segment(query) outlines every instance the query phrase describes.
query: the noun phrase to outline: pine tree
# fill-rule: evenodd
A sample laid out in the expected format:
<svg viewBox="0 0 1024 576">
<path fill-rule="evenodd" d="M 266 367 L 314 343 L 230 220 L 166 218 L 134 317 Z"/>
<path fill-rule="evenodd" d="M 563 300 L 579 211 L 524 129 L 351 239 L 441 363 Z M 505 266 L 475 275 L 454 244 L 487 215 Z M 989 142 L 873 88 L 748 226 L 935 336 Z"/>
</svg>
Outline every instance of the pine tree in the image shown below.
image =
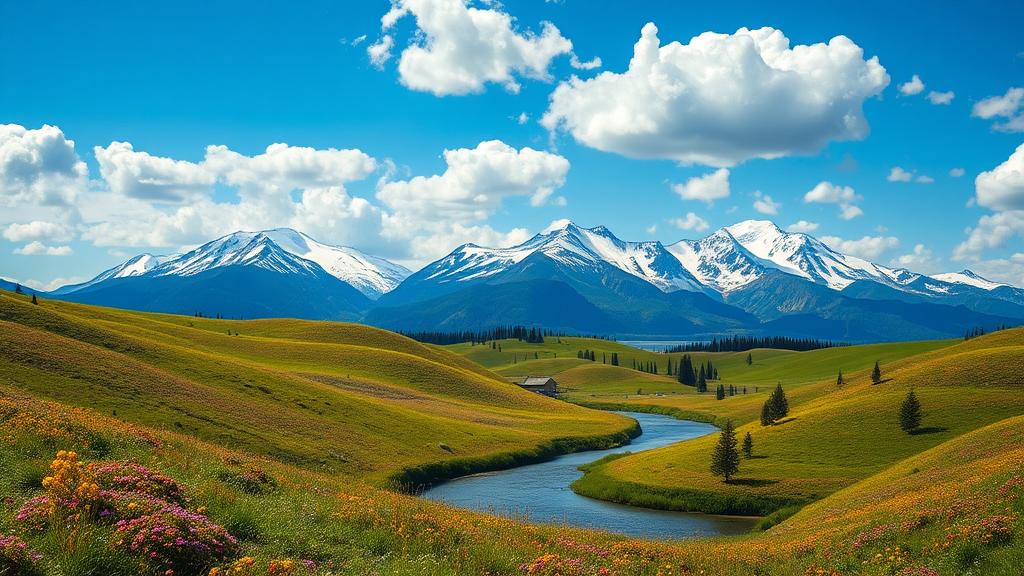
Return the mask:
<svg viewBox="0 0 1024 576">
<path fill-rule="evenodd" d="M 619 366 L 618 354 L 613 352 L 611 356 L 611 365 L 615 366 Z"/>
<path fill-rule="evenodd" d="M 18 294 L 24 294 L 24 292 L 20 283 L 18 283 L 16 284 L 15 293 Z"/>
<path fill-rule="evenodd" d="M 874 368 L 871 374 L 871 378 L 873 385 L 879 384 L 881 380 L 881 374 L 879 364 L 877 360 L 874 367 Z"/>
<path fill-rule="evenodd" d="M 762 426 L 768 426 L 773 424 L 771 413 L 770 399 L 765 401 L 762 408 L 760 419 Z"/>
<path fill-rule="evenodd" d="M 38 303 L 37 298 L 35 293 L 33 293 L 31 303 L 34 305 L 38 305 Z"/>
<path fill-rule="evenodd" d="M 845 383 L 845 381 L 843 377 L 841 369 L 840 368 L 838 375 L 836 383 L 837 387 L 842 387 Z"/>
<path fill-rule="evenodd" d="M 788 401 L 785 396 L 780 382 L 777 386 L 766 402 L 762 412 L 762 425 L 767 425 L 772 424 L 788 415 Z M 767 424 L 764 423 L 767 417 Z M 767 414 L 764 412 L 767 408 Z"/>
<path fill-rule="evenodd" d="M 733 476 L 739 472 L 739 455 L 736 448 L 737 442 L 734 429 L 731 421 L 727 421 L 712 454 L 710 470 L 713 475 L 718 476 L 724 476 L 725 483 L 729 482 Z"/>
<path fill-rule="evenodd" d="M 747 365 L 752 365 L 753 361 L 752 360 L 752 356 L 749 352 L 746 360 Z"/>
<path fill-rule="evenodd" d="M 703 371 L 699 374 L 697 385 L 698 390 L 699 392 L 702 388 L 706 390 L 706 379 L 704 374 Z"/>
<path fill-rule="evenodd" d="M 898 417 L 900 428 L 905 432 L 912 434 L 915 430 L 919 428 L 923 415 L 921 411 L 921 406 L 912 388 L 899 408 Z"/>
<path fill-rule="evenodd" d="M 719 384 L 716 390 L 716 399 L 719 400 L 723 400 L 725 397 L 725 390 L 724 386 L 725 385 Z"/>
<path fill-rule="evenodd" d="M 748 431 L 745 436 L 742 446 L 742 450 L 747 458 L 751 458 L 753 445 L 752 437 L 749 431 Z"/>
<path fill-rule="evenodd" d="M 653 374 L 657 375 L 658 374 L 657 361 L 653 362 Z"/>
<path fill-rule="evenodd" d="M 604 352 L 602 352 L 602 364 L 606 364 L 606 353 Z"/>
</svg>

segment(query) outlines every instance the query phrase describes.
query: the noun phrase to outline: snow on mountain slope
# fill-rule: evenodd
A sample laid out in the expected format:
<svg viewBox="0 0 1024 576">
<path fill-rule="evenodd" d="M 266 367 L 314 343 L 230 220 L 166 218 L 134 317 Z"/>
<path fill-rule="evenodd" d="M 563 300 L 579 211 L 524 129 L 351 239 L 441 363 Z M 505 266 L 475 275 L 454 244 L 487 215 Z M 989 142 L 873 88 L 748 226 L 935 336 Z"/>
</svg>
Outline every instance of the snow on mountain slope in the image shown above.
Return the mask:
<svg viewBox="0 0 1024 576">
<path fill-rule="evenodd" d="M 931 275 L 931 278 L 952 284 L 959 284 L 973 286 L 988 291 L 994 290 L 995 288 L 1011 286 L 1007 284 L 990 281 L 976 274 L 969 270 L 964 270 L 960 272 Z"/>
<path fill-rule="evenodd" d="M 426 268 L 427 278 L 442 282 L 471 280 L 491 276 L 505 270 L 538 252 L 572 269 L 584 271 L 597 269 L 604 263 L 647 281 L 665 292 L 672 292 L 677 290 L 702 291 L 704 287 L 658 242 L 626 242 L 617 238 L 606 228 L 601 226 L 590 229 L 581 228 L 570 222 L 561 227 L 535 236 L 526 242 L 515 247 L 494 249 L 467 244 Z"/>
<path fill-rule="evenodd" d="M 319 265 L 294 255 L 280 247 L 263 232 L 238 232 L 204 244 L 196 249 L 151 270 L 149 274 L 153 276 L 190 276 L 216 268 L 230 266 L 254 266 L 279 273 L 317 275 L 322 269 Z"/>
<path fill-rule="evenodd" d="M 58 295 L 72 292 L 86 288 L 106 280 L 111 279 L 143 275 L 162 264 L 179 257 L 180 255 L 155 256 L 145 253 L 134 257 L 119 265 L 103 272 L 94 278 L 84 283 L 64 286 L 54 291 L 53 294 Z"/>
<path fill-rule="evenodd" d="M 763 275 L 768 266 L 738 243 L 724 228 L 701 240 L 684 240 L 665 248 L 680 261 L 684 268 L 703 284 L 721 292 L 726 292 L 748 284 Z"/>
</svg>

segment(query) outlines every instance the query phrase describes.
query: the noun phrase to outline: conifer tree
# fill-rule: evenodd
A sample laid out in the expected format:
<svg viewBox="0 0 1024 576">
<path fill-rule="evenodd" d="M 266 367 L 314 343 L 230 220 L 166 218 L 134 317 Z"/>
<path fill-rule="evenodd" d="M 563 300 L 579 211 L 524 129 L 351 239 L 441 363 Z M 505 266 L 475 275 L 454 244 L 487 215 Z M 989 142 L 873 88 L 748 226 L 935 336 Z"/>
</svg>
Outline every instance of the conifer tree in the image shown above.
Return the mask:
<svg viewBox="0 0 1024 576">
<path fill-rule="evenodd" d="M 781 383 L 779 383 L 766 402 L 762 410 L 762 425 L 770 425 L 788 415 L 788 401 L 785 396 Z"/>
<path fill-rule="evenodd" d="M 881 374 L 879 364 L 877 360 L 874 367 L 874 368 L 871 374 L 871 378 L 873 385 L 879 384 L 881 380 Z"/>
<path fill-rule="evenodd" d="M 725 397 L 725 390 L 724 386 L 725 385 L 719 384 L 716 390 L 716 399 L 719 400 L 723 400 Z"/>
<path fill-rule="evenodd" d="M 915 430 L 919 428 L 923 415 L 921 411 L 921 406 L 912 388 L 899 408 L 898 417 L 900 428 L 905 432 L 912 434 Z"/>
<path fill-rule="evenodd" d="M 38 305 L 38 303 L 37 298 L 35 293 L 33 293 L 31 303 L 34 305 Z"/>
<path fill-rule="evenodd" d="M 602 352 L 602 364 L 606 364 L 606 353 L 604 352 Z"/>
<path fill-rule="evenodd" d="M 657 363 L 655 360 L 653 363 L 653 374 L 657 375 L 658 373 Z"/>
<path fill-rule="evenodd" d="M 770 400 L 766 400 L 762 408 L 760 419 L 762 426 L 768 426 L 773 424 L 771 413 L 771 409 Z"/>
<path fill-rule="evenodd" d="M 836 383 L 837 387 L 842 387 L 845 383 L 845 381 L 843 377 L 841 369 L 840 368 L 838 375 Z"/>
<path fill-rule="evenodd" d="M 18 283 L 16 284 L 15 293 L 18 294 L 24 294 L 24 292 L 20 283 Z"/>
<path fill-rule="evenodd" d="M 618 354 L 613 352 L 611 356 L 611 365 L 615 366 L 619 366 Z"/>
<path fill-rule="evenodd" d="M 749 352 L 746 360 L 747 365 L 752 365 L 752 356 Z"/>
<path fill-rule="evenodd" d="M 729 482 L 733 476 L 739 472 L 739 455 L 736 448 L 737 442 L 734 429 L 731 421 L 727 421 L 725 427 L 719 436 L 719 440 L 714 449 L 712 454 L 710 470 L 713 475 L 718 476 L 723 476 L 725 483 Z"/>
<path fill-rule="evenodd" d="M 742 449 L 747 458 L 751 458 L 753 445 L 752 437 L 749 431 L 748 431 L 745 436 L 742 446 Z"/>
<path fill-rule="evenodd" d="M 706 379 L 704 374 L 703 371 L 699 374 L 697 385 L 698 390 L 699 392 L 702 388 L 706 390 Z"/>
</svg>

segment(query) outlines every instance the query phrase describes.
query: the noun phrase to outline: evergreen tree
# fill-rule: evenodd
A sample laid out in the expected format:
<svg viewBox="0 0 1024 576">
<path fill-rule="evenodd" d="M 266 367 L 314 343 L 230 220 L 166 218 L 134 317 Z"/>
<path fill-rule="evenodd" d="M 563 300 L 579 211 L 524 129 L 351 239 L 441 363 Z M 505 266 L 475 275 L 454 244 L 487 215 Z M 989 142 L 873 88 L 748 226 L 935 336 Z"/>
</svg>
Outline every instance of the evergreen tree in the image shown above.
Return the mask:
<svg viewBox="0 0 1024 576">
<path fill-rule="evenodd" d="M 18 294 L 24 294 L 24 292 L 20 283 L 18 283 L 16 284 L 15 293 Z"/>
<path fill-rule="evenodd" d="M 38 305 L 38 303 L 37 298 L 35 293 L 33 293 L 31 303 L 34 305 Z"/>
<path fill-rule="evenodd" d="M 667 362 L 666 374 L 667 376 L 671 376 L 673 375 L 672 368 L 672 359 L 668 357 Z"/>
<path fill-rule="evenodd" d="M 753 445 L 752 437 L 749 431 L 748 431 L 745 436 L 742 446 L 742 449 L 747 458 L 751 458 Z"/>
<path fill-rule="evenodd" d="M 716 380 L 720 380 L 719 375 L 717 368 L 714 368 L 714 379 Z"/>
<path fill-rule="evenodd" d="M 712 454 L 710 470 L 713 475 L 718 476 L 724 476 L 725 482 L 728 483 L 734 475 L 739 472 L 739 455 L 736 448 L 737 442 L 734 429 L 731 421 L 727 421 Z"/>
<path fill-rule="evenodd" d="M 579 359 L 583 359 L 583 351 L 581 350 L 579 350 L 577 354 L 577 358 Z"/>
<path fill-rule="evenodd" d="M 615 366 L 619 366 L 618 354 L 613 352 L 611 356 L 611 365 Z"/>
<path fill-rule="evenodd" d="M 900 428 L 905 432 L 912 434 L 915 430 L 919 428 L 923 415 L 921 411 L 921 406 L 912 388 L 899 408 L 898 417 Z"/>
<path fill-rule="evenodd" d="M 771 409 L 770 400 L 766 400 L 762 408 L 760 419 L 762 426 L 768 426 L 773 424 L 771 413 Z"/>
<path fill-rule="evenodd" d="M 701 364 L 700 369 L 698 375 L 698 382 L 701 380 L 707 380 L 707 374 L 705 370 L 705 366 Z"/>
<path fill-rule="evenodd" d="M 874 368 L 871 374 L 871 379 L 873 384 L 876 385 L 881 382 L 881 374 L 879 364 L 877 360 L 874 367 Z"/>
<path fill-rule="evenodd" d="M 602 352 L 602 364 L 606 364 L 606 353 L 604 352 Z"/>
<path fill-rule="evenodd" d="M 840 368 L 838 375 L 836 383 L 837 387 L 842 387 L 845 383 L 845 381 L 843 377 L 841 369 Z"/>
<path fill-rule="evenodd" d="M 702 370 L 698 377 L 698 381 L 697 386 L 699 392 L 702 388 L 706 390 L 706 379 L 704 374 Z"/>
<path fill-rule="evenodd" d="M 779 383 L 766 402 L 762 411 L 762 425 L 770 425 L 788 415 L 788 401 L 785 396 L 781 383 Z"/>
<path fill-rule="evenodd" d="M 747 365 L 752 365 L 753 361 L 752 360 L 752 356 L 749 352 L 746 360 Z"/>
<path fill-rule="evenodd" d="M 725 385 L 719 384 L 716 390 L 716 399 L 719 400 L 723 400 L 725 397 L 725 390 L 724 386 Z"/>
</svg>

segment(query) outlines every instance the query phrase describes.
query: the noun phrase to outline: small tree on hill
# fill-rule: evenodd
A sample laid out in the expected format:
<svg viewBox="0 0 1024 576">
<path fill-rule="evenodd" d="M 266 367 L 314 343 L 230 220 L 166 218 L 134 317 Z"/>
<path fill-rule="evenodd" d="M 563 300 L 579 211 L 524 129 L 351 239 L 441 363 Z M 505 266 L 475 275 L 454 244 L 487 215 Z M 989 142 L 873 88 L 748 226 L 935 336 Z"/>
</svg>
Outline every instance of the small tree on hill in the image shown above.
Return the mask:
<svg viewBox="0 0 1024 576">
<path fill-rule="evenodd" d="M 617 353 L 613 352 L 611 356 L 611 365 L 615 366 L 619 366 L 619 362 Z"/>
<path fill-rule="evenodd" d="M 24 292 L 19 282 L 16 284 L 15 293 L 18 294 L 24 294 Z"/>
<path fill-rule="evenodd" d="M 762 425 L 768 425 L 772 424 L 788 415 L 788 401 L 785 396 L 781 383 L 778 383 L 776 388 L 772 393 L 766 402 L 762 410 Z"/>
<path fill-rule="evenodd" d="M 745 435 L 742 445 L 742 450 L 747 458 L 751 458 L 753 445 L 752 437 L 749 431 Z"/>
<path fill-rule="evenodd" d="M 773 422 L 771 411 L 770 401 L 766 401 L 763 405 L 761 413 L 760 421 L 762 426 L 770 426 Z"/>
<path fill-rule="evenodd" d="M 898 417 L 900 428 L 905 432 L 912 434 L 915 430 L 919 428 L 923 415 L 921 409 L 921 405 L 912 389 L 911 389 L 899 408 Z"/>
<path fill-rule="evenodd" d="M 737 442 L 734 429 L 731 421 L 727 421 L 725 426 L 713 451 L 710 469 L 711 473 L 716 476 L 724 476 L 725 483 L 728 483 L 731 479 L 739 470 L 739 455 L 736 448 Z"/>
<path fill-rule="evenodd" d="M 725 390 L 724 386 L 725 385 L 719 384 L 716 390 L 716 399 L 719 400 L 723 400 L 725 397 Z"/>
<path fill-rule="evenodd" d="M 36 294 L 33 293 L 31 303 L 34 305 L 38 305 Z"/>
<path fill-rule="evenodd" d="M 752 356 L 749 352 L 746 359 L 747 366 L 748 365 L 752 365 Z"/>
<path fill-rule="evenodd" d="M 841 369 L 840 368 L 838 375 L 836 383 L 837 387 L 842 387 L 845 383 L 845 381 L 843 377 Z"/>
<path fill-rule="evenodd" d="M 698 378 L 697 385 L 698 391 L 702 390 L 706 390 L 707 386 L 707 382 L 703 371 L 701 371 Z"/>
<path fill-rule="evenodd" d="M 872 384 L 875 385 L 879 384 L 881 380 L 881 374 L 879 364 L 877 360 L 871 375 Z"/>
</svg>

